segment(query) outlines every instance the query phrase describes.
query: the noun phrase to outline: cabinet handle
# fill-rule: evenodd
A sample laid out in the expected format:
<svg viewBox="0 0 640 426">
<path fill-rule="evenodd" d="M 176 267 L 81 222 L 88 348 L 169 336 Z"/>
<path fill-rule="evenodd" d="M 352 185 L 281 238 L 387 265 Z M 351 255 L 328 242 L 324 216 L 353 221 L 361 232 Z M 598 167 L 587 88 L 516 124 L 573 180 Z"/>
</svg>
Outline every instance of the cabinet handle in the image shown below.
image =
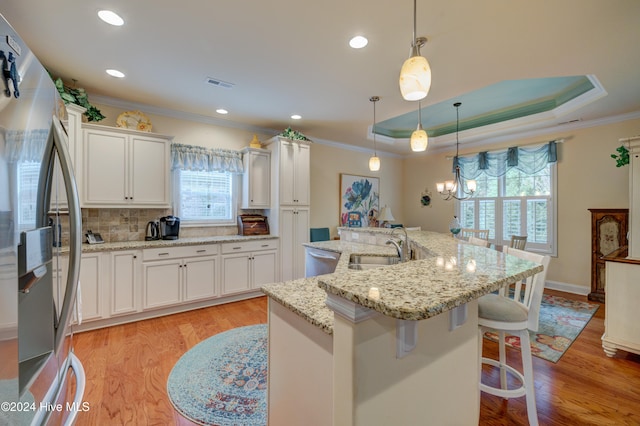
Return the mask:
<svg viewBox="0 0 640 426">
<path fill-rule="evenodd" d="M 206 252 L 206 249 L 200 249 L 202 250 L 197 250 L 197 253 L 202 253 Z"/>
<path fill-rule="evenodd" d="M 134 254 L 133 259 L 137 259 L 137 256 L 135 255 Z"/>
<path fill-rule="evenodd" d="M 269 245 L 268 244 L 265 244 L 261 245 L 261 247 L 269 247 Z"/>
<path fill-rule="evenodd" d="M 236 250 L 240 249 L 243 247 L 234 247 L 231 249 Z"/>
<path fill-rule="evenodd" d="M 170 254 L 167 252 L 162 252 L 164 253 L 159 253 L 158 256 L 166 256 Z"/>
</svg>

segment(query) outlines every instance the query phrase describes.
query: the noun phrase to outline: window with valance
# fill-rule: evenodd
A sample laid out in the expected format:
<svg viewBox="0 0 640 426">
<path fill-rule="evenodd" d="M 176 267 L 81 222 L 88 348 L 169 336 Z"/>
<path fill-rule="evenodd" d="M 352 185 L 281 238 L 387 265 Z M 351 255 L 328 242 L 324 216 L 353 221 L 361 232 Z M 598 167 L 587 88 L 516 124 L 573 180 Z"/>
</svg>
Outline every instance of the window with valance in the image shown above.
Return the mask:
<svg viewBox="0 0 640 426">
<path fill-rule="evenodd" d="M 462 226 L 466 228 L 489 229 L 491 241 L 499 245 L 508 244 L 512 235 L 524 235 L 528 237 L 526 250 L 534 250 L 552 254 L 556 252 L 556 219 L 557 215 L 556 184 L 557 142 L 552 141 L 541 146 L 531 148 L 515 147 L 493 152 L 483 152 L 470 156 L 461 156 L 453 159 L 453 171 L 458 164 L 462 178 L 466 180 L 474 179 L 477 183 L 477 190 L 473 197 L 456 203 L 456 211 Z"/>
<path fill-rule="evenodd" d="M 180 217 L 183 222 L 194 224 L 221 224 L 226 225 L 235 223 L 236 209 L 236 194 L 234 176 L 243 173 L 242 153 L 237 151 L 216 148 L 212 149 L 196 146 L 177 144 L 172 144 L 171 153 L 171 165 L 174 175 L 174 179 L 176 214 Z"/>
</svg>

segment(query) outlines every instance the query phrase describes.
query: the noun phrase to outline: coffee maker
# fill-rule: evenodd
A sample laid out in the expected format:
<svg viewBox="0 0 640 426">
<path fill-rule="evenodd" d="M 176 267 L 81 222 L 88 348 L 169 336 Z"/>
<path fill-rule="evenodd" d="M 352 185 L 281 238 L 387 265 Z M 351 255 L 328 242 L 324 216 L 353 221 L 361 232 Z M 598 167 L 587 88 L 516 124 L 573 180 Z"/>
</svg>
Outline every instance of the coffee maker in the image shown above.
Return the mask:
<svg viewBox="0 0 640 426">
<path fill-rule="evenodd" d="M 177 240 L 179 233 L 180 221 L 179 217 L 171 216 L 160 217 L 160 230 L 163 240 Z"/>
</svg>

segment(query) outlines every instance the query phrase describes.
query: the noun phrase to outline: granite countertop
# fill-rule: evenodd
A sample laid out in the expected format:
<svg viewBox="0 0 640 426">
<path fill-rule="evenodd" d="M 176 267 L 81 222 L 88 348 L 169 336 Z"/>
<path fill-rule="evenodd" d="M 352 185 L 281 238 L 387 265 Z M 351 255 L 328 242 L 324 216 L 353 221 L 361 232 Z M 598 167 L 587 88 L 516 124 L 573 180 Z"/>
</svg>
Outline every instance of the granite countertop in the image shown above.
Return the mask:
<svg viewBox="0 0 640 426">
<path fill-rule="evenodd" d="M 305 244 L 305 246 L 342 253 L 335 273 L 281 283 L 271 284 L 262 287 L 263 292 L 328 333 L 332 334 L 333 312 L 325 304 L 326 294 L 331 293 L 394 318 L 406 320 L 422 320 L 438 315 L 493 291 L 504 285 L 534 274 L 541 270 L 543 266 L 490 249 L 470 245 L 454 239 L 450 235 L 424 231 L 408 231 L 408 237 L 413 248 L 421 251 L 425 258 L 364 271 L 356 271 L 348 269 L 350 254 L 395 256 L 395 249 L 388 246 L 380 246 L 342 241 L 329 241 Z M 369 228 L 360 231 L 369 232 L 391 233 L 388 229 Z M 378 288 L 377 294 L 369 291 L 373 287 Z"/>
<path fill-rule="evenodd" d="M 228 236 L 194 237 L 186 238 L 180 238 L 176 240 L 131 241 L 119 242 L 114 242 L 98 244 L 92 244 L 82 243 L 82 253 L 125 250 L 132 250 L 153 248 L 211 244 L 231 242 L 239 242 L 255 240 L 274 239 L 279 238 L 271 235 L 241 236 L 243 235 L 230 235 Z"/>
</svg>

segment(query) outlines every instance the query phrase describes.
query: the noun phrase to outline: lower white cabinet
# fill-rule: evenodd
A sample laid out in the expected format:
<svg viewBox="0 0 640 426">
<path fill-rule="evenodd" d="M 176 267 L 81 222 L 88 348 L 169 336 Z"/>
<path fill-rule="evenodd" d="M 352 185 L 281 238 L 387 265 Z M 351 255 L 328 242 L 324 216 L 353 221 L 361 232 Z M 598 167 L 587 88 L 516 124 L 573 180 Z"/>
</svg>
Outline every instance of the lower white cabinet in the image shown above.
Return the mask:
<svg viewBox="0 0 640 426">
<path fill-rule="evenodd" d="M 277 242 L 272 240 L 264 240 L 236 243 L 228 243 L 222 244 L 222 273 L 221 296 L 229 295 L 253 290 L 259 288 L 263 285 L 277 281 Z"/>
<path fill-rule="evenodd" d="M 141 251 L 136 250 L 134 251 L 118 251 L 110 252 L 110 266 L 111 268 L 110 315 L 114 316 L 138 312 L 140 309 L 139 284 L 140 280 L 139 276 L 140 272 L 141 255 Z"/>
<path fill-rule="evenodd" d="M 143 310 L 159 308 L 217 296 L 216 284 L 218 247 L 214 245 L 203 245 L 201 246 L 189 246 L 172 248 L 150 249 L 143 251 Z"/>
<path fill-rule="evenodd" d="M 89 254 L 83 254 L 81 258 L 81 264 L 79 277 L 82 306 L 81 310 L 82 314 L 82 321 L 85 321 L 102 318 L 104 313 L 102 307 L 104 279 L 103 281 L 102 253 L 93 253 Z"/>
<path fill-rule="evenodd" d="M 280 215 L 279 221 L 281 248 L 281 277 L 282 281 L 286 281 L 305 277 L 305 250 L 303 244 L 309 242 L 309 208 L 287 207 L 283 207 L 279 209 Z"/>
</svg>

